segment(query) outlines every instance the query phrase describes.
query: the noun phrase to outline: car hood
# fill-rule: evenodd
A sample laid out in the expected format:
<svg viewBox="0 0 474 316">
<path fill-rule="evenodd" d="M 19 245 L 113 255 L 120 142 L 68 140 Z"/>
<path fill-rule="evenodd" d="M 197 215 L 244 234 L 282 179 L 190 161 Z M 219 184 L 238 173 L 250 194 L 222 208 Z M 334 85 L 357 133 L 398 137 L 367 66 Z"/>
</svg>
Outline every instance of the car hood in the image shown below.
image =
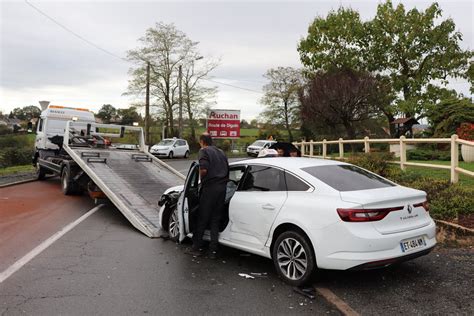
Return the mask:
<svg viewBox="0 0 474 316">
<path fill-rule="evenodd" d="M 152 146 L 152 149 L 159 150 L 166 150 L 170 148 L 170 146 L 166 146 L 160 145 L 161 146 L 154 145 L 156 146 Z"/>
<path fill-rule="evenodd" d="M 167 194 L 174 191 L 178 192 L 182 192 L 184 188 L 184 185 L 180 185 L 172 187 L 171 187 L 166 190 L 163 194 Z"/>
</svg>

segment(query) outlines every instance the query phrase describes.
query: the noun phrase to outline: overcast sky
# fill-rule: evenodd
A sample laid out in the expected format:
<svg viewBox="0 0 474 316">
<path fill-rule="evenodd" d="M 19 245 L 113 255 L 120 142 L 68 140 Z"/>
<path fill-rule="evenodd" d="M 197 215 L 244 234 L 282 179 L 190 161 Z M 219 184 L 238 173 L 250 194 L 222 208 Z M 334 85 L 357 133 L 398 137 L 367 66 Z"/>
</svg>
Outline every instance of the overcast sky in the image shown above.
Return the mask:
<svg viewBox="0 0 474 316">
<path fill-rule="evenodd" d="M 183 1 L 101 1 L 31 1 L 30 2 L 51 17 L 89 41 L 118 56 L 125 56 L 127 50 L 135 48 L 139 37 L 157 22 L 173 23 L 193 40 L 198 41 L 203 56 L 221 57 L 221 64 L 212 74 L 215 80 L 260 92 L 265 80 L 262 76 L 268 68 L 281 66 L 301 67 L 296 49 L 298 41 L 306 35 L 308 26 L 316 16 L 325 16 L 332 9 L 336 9 L 341 5 L 357 9 L 364 20 L 374 17 L 378 1 L 308 1 L 304 2 L 242 1 L 187 2 Z M 127 86 L 129 64 L 84 42 L 43 16 L 23 1 L 0 1 L 0 111 L 7 112 L 14 108 L 33 104 L 38 105 L 38 100 L 50 100 L 53 104 L 86 107 L 96 112 L 103 104 L 111 104 L 117 107 L 128 107 L 134 98 L 121 96 Z M 216 108 L 241 109 L 242 118 L 249 119 L 257 117 L 263 107 L 259 103 L 262 94 L 220 85 Z M 463 35 L 462 48 L 473 49 L 473 2 L 469 0 L 439 1 L 444 18 L 451 17 Z M 403 1 L 407 9 L 414 7 L 425 9 L 433 1 Z M 469 85 L 463 81 L 452 81 L 451 87 L 469 96 Z"/>
</svg>

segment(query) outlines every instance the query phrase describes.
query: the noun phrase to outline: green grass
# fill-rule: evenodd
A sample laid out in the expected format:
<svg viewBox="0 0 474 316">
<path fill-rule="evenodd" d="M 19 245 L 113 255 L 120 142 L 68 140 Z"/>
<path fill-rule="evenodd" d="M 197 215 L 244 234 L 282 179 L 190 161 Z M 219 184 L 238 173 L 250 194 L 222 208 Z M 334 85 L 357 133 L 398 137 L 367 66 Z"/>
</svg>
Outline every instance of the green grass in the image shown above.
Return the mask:
<svg viewBox="0 0 474 316">
<path fill-rule="evenodd" d="M 423 167 L 413 166 L 407 166 L 407 171 L 420 176 L 421 177 L 430 177 L 435 179 L 446 180 L 450 180 L 450 170 L 436 169 Z M 474 177 L 470 177 L 465 175 L 459 174 L 459 185 L 464 186 L 474 189 Z M 429 162 L 425 161 L 425 163 L 433 163 Z"/>
<path fill-rule="evenodd" d="M 446 165 L 450 166 L 450 161 L 432 160 L 428 161 L 416 160 L 411 160 L 407 162 L 409 162 L 424 163 L 442 165 Z M 474 163 L 470 163 L 462 161 L 459 162 L 459 167 L 470 171 L 474 171 Z"/>
<path fill-rule="evenodd" d="M 25 165 L 15 166 L 4 168 L 0 168 L 0 176 L 4 176 L 18 173 L 27 172 L 32 172 L 34 171 L 34 167 L 30 164 L 29 165 Z"/>
</svg>

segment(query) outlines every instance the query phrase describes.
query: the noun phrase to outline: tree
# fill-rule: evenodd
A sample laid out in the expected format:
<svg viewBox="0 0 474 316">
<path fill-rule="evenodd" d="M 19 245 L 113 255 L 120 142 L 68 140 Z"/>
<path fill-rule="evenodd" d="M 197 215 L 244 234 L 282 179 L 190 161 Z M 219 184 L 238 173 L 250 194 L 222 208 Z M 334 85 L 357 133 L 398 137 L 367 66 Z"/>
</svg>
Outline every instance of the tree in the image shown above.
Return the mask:
<svg viewBox="0 0 474 316">
<path fill-rule="evenodd" d="M 183 81 L 183 87 L 188 89 L 190 107 L 194 105 L 193 102 L 200 99 L 196 97 L 198 95 L 203 96 L 197 90 L 205 91 L 196 83 L 206 76 L 211 69 L 207 69 L 207 73 L 203 76 L 201 70 L 193 73 L 191 69 L 195 66 L 190 64 L 199 56 L 197 49 L 198 42 L 191 41 L 185 33 L 179 30 L 172 24 L 157 23 L 154 28 L 146 29 L 145 36 L 138 39 L 141 46 L 133 50 L 128 51 L 128 59 L 136 64 L 130 69 L 129 73 L 131 76 L 126 94 L 130 95 L 143 96 L 146 86 L 146 70 L 148 63 L 151 69 L 150 76 L 150 94 L 157 100 L 152 103 L 162 107 L 171 134 L 174 135 L 174 114 L 178 100 L 178 70 L 181 65 L 186 74 L 188 69 L 192 75 L 189 78 L 188 85 Z"/>
<path fill-rule="evenodd" d="M 291 130 L 292 126 L 299 120 L 299 107 L 298 92 L 303 82 L 301 71 L 290 67 L 279 67 L 268 70 L 264 77 L 271 81 L 263 87 L 264 93 L 261 103 L 265 105 L 266 109 L 261 115 L 269 122 L 275 124 L 282 124 L 288 132 L 290 142 L 293 142 L 293 136 Z"/>
<path fill-rule="evenodd" d="M 376 16 L 370 21 L 362 22 L 357 11 L 341 8 L 337 11 L 330 12 L 326 18 L 317 17 L 309 28 L 307 37 L 301 40 L 298 47 L 301 60 L 307 71 L 328 70 L 342 65 L 354 69 L 372 72 L 389 81 L 394 98 L 390 105 L 382 110 L 390 122 L 400 113 L 407 117 L 410 116 L 419 119 L 426 115 L 427 98 L 432 98 L 433 89 L 428 92 L 428 85 L 446 85 L 450 77 L 466 77 L 469 57 L 473 56 L 472 51 L 463 51 L 459 45 L 462 39 L 462 34 L 456 31 L 454 22 L 450 19 L 441 20 L 442 12 L 438 4 L 434 3 L 423 12 L 415 8 L 407 11 L 402 4 L 393 7 L 391 0 L 378 5 Z"/>
<path fill-rule="evenodd" d="M 346 136 L 352 139 L 356 139 L 357 135 L 362 133 L 360 128 L 356 125 L 372 118 L 376 118 L 379 112 L 377 105 L 379 101 L 381 92 L 376 88 L 378 85 L 377 79 L 367 72 L 358 72 L 347 68 L 345 69 L 334 69 L 330 71 L 317 73 L 307 86 L 305 91 L 300 91 L 300 96 L 302 119 L 305 127 L 313 125 L 319 125 L 323 122 L 335 134 L 339 133 L 339 127 L 342 126 L 346 134 L 337 136 Z"/>
<path fill-rule="evenodd" d="M 117 109 L 111 105 L 109 104 L 104 104 L 101 108 L 96 116 L 102 120 L 103 122 L 107 124 L 117 116 Z"/>
<path fill-rule="evenodd" d="M 431 109 L 428 113 L 429 122 L 433 129 L 433 133 L 435 137 L 450 137 L 451 135 L 456 133 L 456 129 L 463 123 L 470 123 L 474 122 L 474 104 L 469 98 L 449 98 L 442 101 Z"/>
<path fill-rule="evenodd" d="M 26 106 L 22 108 L 17 108 L 13 109 L 8 117 L 12 118 L 14 117 L 22 121 L 30 121 L 34 118 L 39 118 L 41 114 L 41 111 L 39 107 L 32 105 L 28 106 Z"/>
<path fill-rule="evenodd" d="M 196 128 L 195 118 L 204 112 L 204 110 L 214 98 L 217 91 L 217 87 L 205 87 L 200 84 L 202 80 L 208 77 L 209 73 L 218 66 L 218 61 L 208 60 L 201 63 L 200 67 L 195 66 L 195 61 L 203 58 L 195 53 L 190 55 L 183 68 L 183 76 L 182 80 L 183 90 L 183 97 L 186 110 L 188 117 L 191 133 L 191 139 L 196 140 L 195 126 Z"/>
<path fill-rule="evenodd" d="M 117 113 L 121 120 L 121 124 L 124 125 L 131 125 L 135 122 L 138 122 L 142 120 L 141 116 L 137 113 L 137 108 L 133 106 L 125 109 L 118 109 Z"/>
</svg>

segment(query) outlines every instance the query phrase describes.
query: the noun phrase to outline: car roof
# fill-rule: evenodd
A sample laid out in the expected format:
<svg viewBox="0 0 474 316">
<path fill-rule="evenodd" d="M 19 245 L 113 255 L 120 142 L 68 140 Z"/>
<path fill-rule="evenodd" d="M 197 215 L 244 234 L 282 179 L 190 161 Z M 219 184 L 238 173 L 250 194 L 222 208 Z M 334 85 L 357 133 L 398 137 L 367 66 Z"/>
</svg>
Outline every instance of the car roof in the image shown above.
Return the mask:
<svg viewBox="0 0 474 316">
<path fill-rule="evenodd" d="M 299 169 L 307 167 L 318 166 L 323 166 L 334 165 L 347 164 L 339 161 L 315 158 L 299 157 L 270 157 L 268 158 L 261 158 L 241 160 L 236 162 L 231 163 L 230 165 L 241 164 L 265 165 L 269 165 L 282 168 L 291 170 L 295 169 Z"/>
</svg>

